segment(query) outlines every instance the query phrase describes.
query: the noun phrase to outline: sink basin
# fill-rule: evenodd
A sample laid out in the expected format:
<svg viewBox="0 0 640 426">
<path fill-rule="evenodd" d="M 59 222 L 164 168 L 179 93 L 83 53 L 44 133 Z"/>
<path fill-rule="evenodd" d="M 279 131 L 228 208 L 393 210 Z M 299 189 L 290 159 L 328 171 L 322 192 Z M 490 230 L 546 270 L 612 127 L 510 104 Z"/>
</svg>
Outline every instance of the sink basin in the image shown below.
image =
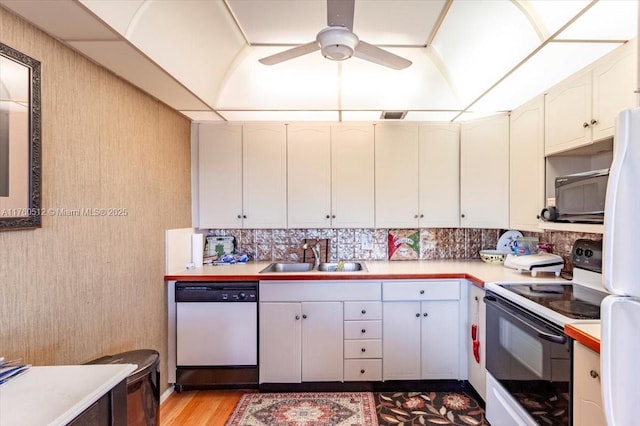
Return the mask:
<svg viewBox="0 0 640 426">
<path fill-rule="evenodd" d="M 297 272 L 308 272 L 312 270 L 314 265 L 311 263 L 304 263 L 294 262 L 296 263 L 288 262 L 276 262 L 268 265 L 267 267 L 260 271 L 260 273 L 274 273 Z"/>
<path fill-rule="evenodd" d="M 367 271 L 365 264 L 361 262 L 342 262 L 342 270 L 338 271 L 338 267 L 339 263 L 337 262 L 332 262 L 330 263 L 320 263 L 319 268 L 318 266 L 318 271 L 322 272 L 346 272 Z"/>
</svg>

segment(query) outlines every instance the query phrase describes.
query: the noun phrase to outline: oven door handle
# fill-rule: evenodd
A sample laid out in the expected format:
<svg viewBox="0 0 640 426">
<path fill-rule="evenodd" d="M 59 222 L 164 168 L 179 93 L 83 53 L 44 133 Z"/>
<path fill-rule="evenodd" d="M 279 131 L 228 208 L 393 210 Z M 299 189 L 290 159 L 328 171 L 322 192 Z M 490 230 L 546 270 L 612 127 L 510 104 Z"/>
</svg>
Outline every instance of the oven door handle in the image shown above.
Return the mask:
<svg viewBox="0 0 640 426">
<path fill-rule="evenodd" d="M 496 298 L 491 296 L 485 296 L 483 300 L 508 315 L 512 318 L 518 321 L 530 329 L 534 330 L 538 337 L 553 343 L 562 344 L 566 343 L 567 337 L 564 335 L 553 334 L 541 329 L 537 326 L 531 322 L 517 315 L 517 313 L 512 310 L 498 304 Z"/>
</svg>

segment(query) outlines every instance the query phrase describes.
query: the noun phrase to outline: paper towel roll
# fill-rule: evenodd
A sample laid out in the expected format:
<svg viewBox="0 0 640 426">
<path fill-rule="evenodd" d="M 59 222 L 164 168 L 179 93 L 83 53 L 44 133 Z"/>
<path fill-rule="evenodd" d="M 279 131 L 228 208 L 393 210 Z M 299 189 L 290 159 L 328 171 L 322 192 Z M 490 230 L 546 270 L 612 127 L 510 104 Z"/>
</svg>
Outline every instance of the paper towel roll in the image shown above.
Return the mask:
<svg viewBox="0 0 640 426">
<path fill-rule="evenodd" d="M 191 260 L 195 267 L 203 267 L 203 261 L 204 241 L 203 234 L 192 234 L 191 239 L 192 244 L 191 247 Z"/>
</svg>

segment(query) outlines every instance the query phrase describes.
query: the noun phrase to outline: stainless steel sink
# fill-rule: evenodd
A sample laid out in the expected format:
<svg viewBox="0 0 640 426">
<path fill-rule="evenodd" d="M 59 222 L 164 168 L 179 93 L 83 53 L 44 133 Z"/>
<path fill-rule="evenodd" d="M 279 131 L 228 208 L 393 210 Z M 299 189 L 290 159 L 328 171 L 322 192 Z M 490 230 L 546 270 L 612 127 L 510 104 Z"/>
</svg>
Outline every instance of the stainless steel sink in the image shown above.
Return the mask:
<svg viewBox="0 0 640 426">
<path fill-rule="evenodd" d="M 260 273 L 275 273 L 298 272 L 309 272 L 314 268 L 312 263 L 286 262 L 276 262 L 268 265 L 267 267 L 260 271 Z"/>
<path fill-rule="evenodd" d="M 320 263 L 317 271 L 324 272 L 348 272 L 367 271 L 366 265 L 361 262 L 332 262 L 328 263 Z"/>
</svg>

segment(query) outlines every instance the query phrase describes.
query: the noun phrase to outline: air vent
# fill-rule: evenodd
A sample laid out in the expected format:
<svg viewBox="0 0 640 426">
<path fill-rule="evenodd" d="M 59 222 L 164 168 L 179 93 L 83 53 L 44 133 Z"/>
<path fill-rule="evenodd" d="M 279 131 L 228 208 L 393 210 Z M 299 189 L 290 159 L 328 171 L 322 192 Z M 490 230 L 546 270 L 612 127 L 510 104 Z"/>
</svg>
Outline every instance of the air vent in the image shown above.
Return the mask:
<svg viewBox="0 0 640 426">
<path fill-rule="evenodd" d="M 399 120 L 404 119 L 407 113 L 407 111 L 383 111 L 380 118 L 384 120 Z"/>
</svg>

